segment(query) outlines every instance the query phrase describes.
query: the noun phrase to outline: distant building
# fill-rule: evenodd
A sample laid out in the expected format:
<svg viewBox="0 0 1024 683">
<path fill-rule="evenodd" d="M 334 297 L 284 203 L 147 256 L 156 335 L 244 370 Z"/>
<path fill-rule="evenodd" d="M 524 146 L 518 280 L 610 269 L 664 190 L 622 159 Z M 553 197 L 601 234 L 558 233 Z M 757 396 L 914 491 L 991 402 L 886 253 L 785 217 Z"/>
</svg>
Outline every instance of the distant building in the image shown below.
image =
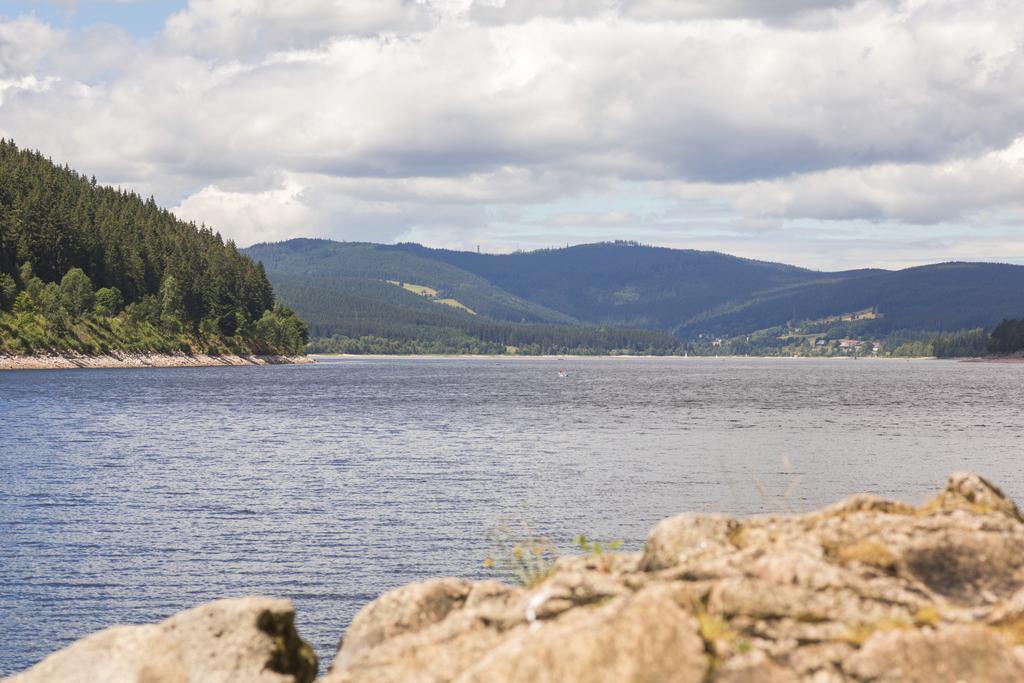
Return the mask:
<svg viewBox="0 0 1024 683">
<path fill-rule="evenodd" d="M 850 339 L 840 339 L 839 342 L 839 349 L 855 349 L 860 347 L 862 343 L 861 341 Z"/>
</svg>

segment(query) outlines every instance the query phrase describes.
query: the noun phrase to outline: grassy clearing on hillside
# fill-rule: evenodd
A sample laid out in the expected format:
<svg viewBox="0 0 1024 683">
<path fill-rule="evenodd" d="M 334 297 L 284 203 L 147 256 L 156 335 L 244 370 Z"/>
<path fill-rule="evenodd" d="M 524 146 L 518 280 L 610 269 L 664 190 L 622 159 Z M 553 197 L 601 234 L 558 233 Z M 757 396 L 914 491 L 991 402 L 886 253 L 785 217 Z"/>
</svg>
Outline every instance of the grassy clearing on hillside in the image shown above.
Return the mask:
<svg viewBox="0 0 1024 683">
<path fill-rule="evenodd" d="M 438 295 L 438 290 L 427 286 L 402 282 L 395 280 L 387 280 L 388 283 L 393 284 L 413 293 L 430 298 L 436 298 Z"/>
<path fill-rule="evenodd" d="M 434 301 L 437 303 L 449 306 L 458 309 L 463 310 L 473 315 L 477 313 L 454 298 L 445 298 L 443 299 L 435 299 Z"/>
<path fill-rule="evenodd" d="M 387 280 L 388 283 L 401 287 L 405 290 L 424 297 L 436 303 L 465 311 L 473 315 L 478 315 L 475 311 L 454 298 L 439 298 L 439 291 L 429 286 L 396 281 L 398 280 Z"/>
</svg>

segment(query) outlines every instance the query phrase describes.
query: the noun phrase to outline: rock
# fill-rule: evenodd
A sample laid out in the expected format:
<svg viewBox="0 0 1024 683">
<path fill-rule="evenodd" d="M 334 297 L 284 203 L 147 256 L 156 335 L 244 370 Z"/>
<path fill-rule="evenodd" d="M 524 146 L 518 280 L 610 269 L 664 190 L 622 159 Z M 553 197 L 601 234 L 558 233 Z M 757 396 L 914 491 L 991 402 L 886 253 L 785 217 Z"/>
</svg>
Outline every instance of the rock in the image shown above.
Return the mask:
<svg viewBox="0 0 1024 683">
<path fill-rule="evenodd" d="M 95 681 L 108 681 L 112 683 L 140 683 L 152 681 L 163 683 L 189 683 L 189 674 L 181 657 L 159 627 L 155 625 L 115 626 L 82 638 L 64 649 L 52 654 L 29 670 L 5 679 L 6 683 L 91 683 Z"/>
<path fill-rule="evenodd" d="M 650 681 L 669 683 L 699 683 L 704 680 L 708 666 L 703 643 L 692 616 L 674 604 L 670 596 L 661 588 L 650 587 L 628 598 L 620 598 L 598 608 L 579 608 L 571 619 L 560 620 L 517 634 L 453 679 L 458 683 L 489 683 L 496 681 L 511 683 L 558 683 L 568 681 L 586 681 L 594 683 L 624 683 Z"/>
<path fill-rule="evenodd" d="M 684 514 L 662 521 L 651 531 L 642 554 L 576 556 L 558 559 L 542 582 L 528 588 L 447 578 L 412 584 L 380 596 L 357 614 L 323 683 L 499 683 L 604 681 L 822 683 L 1024 681 L 1024 525 L 1017 507 L 993 485 L 975 474 L 954 474 L 938 497 L 919 508 L 866 495 L 857 495 L 814 513 L 743 518 Z M 117 627 L 89 636 L 11 680 L 19 683 L 45 681 L 309 681 L 315 673 L 315 659 L 295 631 L 289 602 L 255 597 L 207 604 L 151 626 Z"/>
<path fill-rule="evenodd" d="M 659 522 L 649 534 L 640 564 L 640 569 L 647 572 L 671 568 L 677 565 L 716 558 L 736 549 L 729 539 L 740 531 L 740 525 L 735 519 L 723 516 L 702 516 L 691 514 L 683 514 Z"/>
<path fill-rule="evenodd" d="M 951 475 L 943 492 L 925 508 L 946 510 L 961 509 L 984 513 L 993 512 L 1005 515 L 1019 522 L 1024 522 L 1024 517 L 1014 503 L 998 487 L 979 475 L 972 473 L 959 472 Z"/>
<path fill-rule="evenodd" d="M 452 680 L 454 676 L 470 667 L 507 639 L 526 630 L 525 624 L 505 629 L 497 628 L 465 612 L 456 612 L 441 622 L 418 632 L 413 632 L 382 642 L 377 646 L 357 653 L 346 659 L 343 665 L 334 665 L 323 679 L 322 683 L 439 683 Z"/>
<path fill-rule="evenodd" d="M 162 622 L 161 629 L 179 653 L 192 679 L 199 677 L 205 682 L 246 680 L 286 683 L 312 681 L 317 672 L 317 659 L 311 647 L 300 639 L 294 624 L 294 607 L 289 599 L 249 597 L 219 600 L 177 614 Z"/>
<path fill-rule="evenodd" d="M 823 516 L 840 516 L 856 512 L 878 512 L 888 514 L 907 515 L 914 514 L 915 510 L 913 506 L 902 502 L 886 500 L 871 494 L 862 493 L 851 496 L 839 502 L 826 507 L 819 514 Z"/>
<path fill-rule="evenodd" d="M 359 611 L 353 620 L 342 642 L 334 662 L 334 666 L 344 666 L 361 650 L 372 647 L 387 639 L 423 629 L 442 620 L 453 610 L 461 609 L 470 594 L 472 586 L 469 582 L 451 578 L 443 578 L 410 585 L 388 592 Z"/>
<path fill-rule="evenodd" d="M 957 625 L 936 630 L 894 629 L 881 631 L 873 635 L 858 652 L 850 656 L 843 664 L 844 671 L 856 678 L 879 683 L 933 683 L 937 681 L 957 682 L 1018 683 L 1024 679 L 1024 662 L 1015 656 L 1010 643 L 995 631 L 980 625 Z"/>
<path fill-rule="evenodd" d="M 182 612 L 156 625 L 115 626 L 86 637 L 51 655 L 27 671 L 6 679 L 10 683 L 89 683 L 100 681 L 107 683 L 224 683 L 243 680 L 258 683 L 308 683 L 316 676 L 317 662 L 312 649 L 300 639 L 294 625 L 294 610 L 289 600 L 258 597 L 219 600 Z"/>
<path fill-rule="evenodd" d="M 730 660 L 717 671 L 712 679 L 714 683 L 799 683 L 799 677 L 791 670 L 777 664 L 762 652 L 755 652 L 748 655 L 741 655 Z"/>
<path fill-rule="evenodd" d="M 527 628 L 527 609 L 543 592 L 528 593 L 520 589 L 489 581 L 472 584 L 450 579 L 443 579 L 406 586 L 386 594 L 360 611 L 345 637 L 324 683 L 434 683 L 451 680 L 453 676 L 469 667 L 508 637 Z"/>
<path fill-rule="evenodd" d="M 953 527 L 922 536 L 917 540 L 908 543 L 901 553 L 901 561 L 910 575 L 919 580 L 935 593 L 963 605 L 979 605 L 1007 599 L 1024 584 L 1024 554 L 1021 550 L 1024 539 L 1021 535 L 957 529 Z"/>
<path fill-rule="evenodd" d="M 806 676 L 821 671 L 838 674 L 835 667 L 854 652 L 853 645 L 837 640 L 832 642 L 822 642 L 801 647 L 790 654 L 787 660 L 788 667 L 798 674 Z"/>
<path fill-rule="evenodd" d="M 327 682 L 411 681 L 415 682 L 669 680 L 842 682 L 892 680 L 894 670 L 926 680 L 1009 680 L 1018 674 L 1024 643 L 1024 529 L 1014 504 L 980 476 L 952 476 L 944 492 L 921 509 L 867 495 L 854 496 L 815 513 L 741 519 L 685 514 L 662 521 L 650 532 L 642 555 L 562 558 L 544 582 L 527 591 L 489 582 L 474 584 L 428 583 L 389 594 L 364 611 L 377 623 L 371 630 L 361 613 L 342 650 L 356 656 L 339 658 Z"/>
<path fill-rule="evenodd" d="M 1022 588 L 1002 604 L 998 605 L 992 612 L 989 618 L 989 622 L 995 624 L 1024 623 L 1024 588 Z"/>
</svg>

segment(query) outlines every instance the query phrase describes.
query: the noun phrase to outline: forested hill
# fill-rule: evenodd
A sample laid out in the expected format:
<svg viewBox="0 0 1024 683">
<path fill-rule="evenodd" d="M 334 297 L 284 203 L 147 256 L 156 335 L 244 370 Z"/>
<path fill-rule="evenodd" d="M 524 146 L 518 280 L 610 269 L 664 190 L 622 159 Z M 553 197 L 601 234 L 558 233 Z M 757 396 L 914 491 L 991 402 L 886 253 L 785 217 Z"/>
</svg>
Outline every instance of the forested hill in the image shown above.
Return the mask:
<svg viewBox="0 0 1024 683">
<path fill-rule="evenodd" d="M 0 142 L 0 351 L 20 353 L 69 350 L 100 353 L 110 350 L 301 353 L 306 332 L 303 324 L 285 307 L 275 306 L 273 289 L 262 267 L 210 229 L 181 221 L 167 211 L 131 192 L 98 185 L 96 181 L 5 140 Z"/>
<path fill-rule="evenodd" d="M 255 246 L 245 251 L 266 265 L 268 274 L 285 301 L 309 318 L 319 335 L 370 333 L 402 339 L 412 328 L 387 329 L 386 309 L 392 321 L 408 320 L 411 313 L 431 317 L 430 325 L 446 326 L 449 318 L 466 327 L 466 312 L 439 310 L 438 302 L 459 303 L 479 316 L 502 322 L 657 330 L 685 343 L 719 337 L 730 338 L 760 333 L 779 340 L 800 334 L 833 339 L 850 336 L 878 339 L 899 334 L 915 340 L 921 333 L 993 328 L 1001 319 L 1024 317 L 1024 266 L 986 263 L 946 263 L 894 271 L 875 269 L 826 272 L 735 257 L 720 253 L 644 246 L 628 242 L 604 243 L 499 255 L 434 249 L 415 244 L 386 245 L 299 239 Z"/>
<path fill-rule="evenodd" d="M 734 300 L 747 301 L 753 293 L 782 290 L 822 279 L 822 273 L 786 265 L 746 259 L 715 252 L 644 246 L 629 242 L 578 245 L 562 249 L 548 249 L 508 254 L 483 254 L 426 248 L 415 244 L 395 245 L 394 250 L 415 254 L 463 269 L 519 297 L 592 323 L 675 330 L 687 321 Z"/>
<path fill-rule="evenodd" d="M 312 326 L 312 351 L 363 353 L 575 353 L 580 354 L 625 353 L 664 354 L 679 351 L 678 340 L 662 331 L 628 329 L 620 326 L 584 325 L 567 315 L 517 297 L 471 273 L 435 260 L 376 244 L 344 244 L 321 240 L 299 239 L 277 244 L 256 245 L 244 251 L 263 263 L 280 297 Z"/>
<path fill-rule="evenodd" d="M 444 292 L 448 297 L 458 300 L 477 313 L 500 320 L 542 323 L 572 323 L 578 321 L 573 317 L 514 295 L 491 283 L 485 278 L 436 258 L 428 249 L 421 254 L 414 250 L 367 243 L 340 243 L 327 240 L 296 239 L 276 244 L 257 244 L 245 252 L 259 261 L 277 276 L 329 280 L 335 278 L 358 278 L 382 282 L 396 280 L 419 284 Z"/>
<path fill-rule="evenodd" d="M 876 269 L 824 272 L 741 258 L 719 253 L 643 246 L 625 241 L 498 255 L 432 249 L 410 244 L 393 247 L 459 267 L 525 299 L 594 324 L 622 324 L 668 330 L 685 340 L 703 335 L 734 336 L 792 322 L 812 321 L 870 310 L 873 316 L 860 322 L 864 332 L 884 335 L 894 330 L 953 330 L 995 326 L 1002 318 L 1024 316 L 1024 266 L 984 263 L 944 263 L 892 271 Z"/>
</svg>

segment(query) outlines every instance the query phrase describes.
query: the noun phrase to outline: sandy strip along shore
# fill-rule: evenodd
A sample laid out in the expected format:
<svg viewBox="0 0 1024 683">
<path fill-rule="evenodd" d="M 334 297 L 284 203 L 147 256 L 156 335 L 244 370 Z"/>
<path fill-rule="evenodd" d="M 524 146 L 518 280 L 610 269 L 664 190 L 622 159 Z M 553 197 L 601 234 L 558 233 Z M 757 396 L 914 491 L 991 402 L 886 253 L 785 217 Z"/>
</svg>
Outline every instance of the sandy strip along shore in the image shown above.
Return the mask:
<svg viewBox="0 0 1024 683">
<path fill-rule="evenodd" d="M 99 355 L 56 354 L 22 355 L 0 355 L 0 370 L 29 370 L 52 369 L 97 368 L 132 368 L 155 367 L 159 368 L 233 366 L 314 363 L 313 359 L 307 356 L 242 355 L 176 354 L 116 352 Z"/>
</svg>

